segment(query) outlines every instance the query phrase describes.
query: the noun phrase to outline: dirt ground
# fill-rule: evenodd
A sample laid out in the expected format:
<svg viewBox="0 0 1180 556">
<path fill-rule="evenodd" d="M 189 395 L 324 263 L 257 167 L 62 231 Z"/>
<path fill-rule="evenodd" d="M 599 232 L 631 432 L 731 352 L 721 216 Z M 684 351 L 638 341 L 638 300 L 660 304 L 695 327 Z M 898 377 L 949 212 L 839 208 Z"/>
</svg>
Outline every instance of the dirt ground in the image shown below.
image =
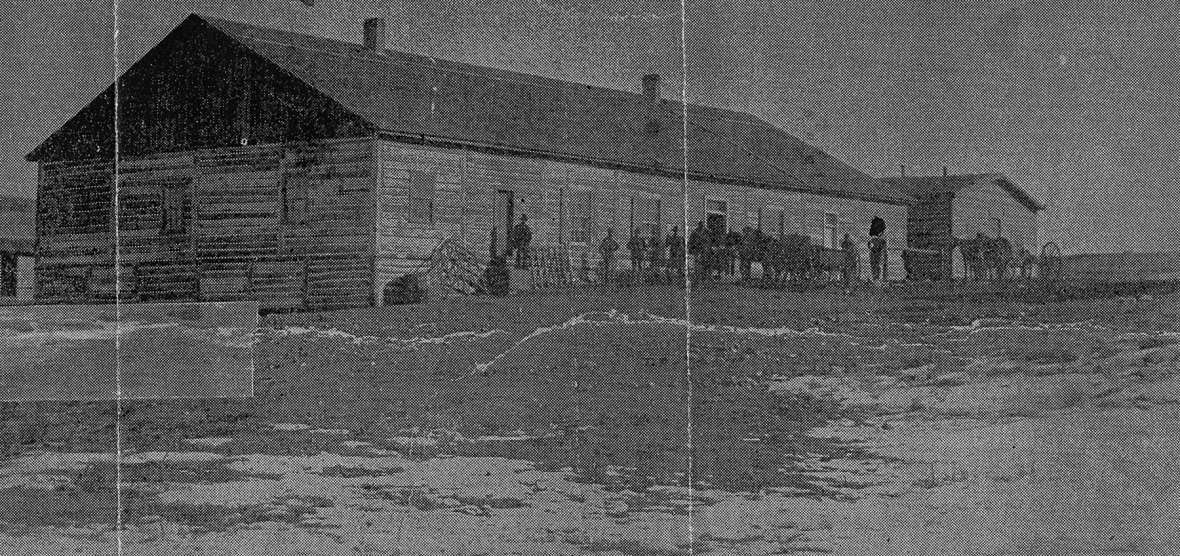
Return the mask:
<svg viewBox="0 0 1180 556">
<path fill-rule="evenodd" d="M 791 291 L 718 284 L 694 291 L 657 287 L 539 293 L 433 302 L 414 306 L 264 316 L 254 346 L 255 398 L 138 401 L 110 402 L 4 403 L 0 476 L 0 548 L 4 553 L 159 554 L 785 554 L 1180 554 L 1180 418 L 1180 294 L 1149 288 L 1089 296 L 1024 290 L 907 288 Z"/>
</svg>

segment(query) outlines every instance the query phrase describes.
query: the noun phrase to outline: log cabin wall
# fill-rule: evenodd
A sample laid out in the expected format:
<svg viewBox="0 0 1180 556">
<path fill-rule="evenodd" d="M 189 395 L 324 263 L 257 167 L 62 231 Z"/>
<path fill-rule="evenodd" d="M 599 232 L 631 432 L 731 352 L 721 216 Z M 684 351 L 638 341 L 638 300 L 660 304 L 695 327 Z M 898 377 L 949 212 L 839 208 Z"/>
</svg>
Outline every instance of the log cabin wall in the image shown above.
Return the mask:
<svg viewBox="0 0 1180 556">
<path fill-rule="evenodd" d="M 366 138 L 249 146 L 160 154 L 120 161 L 118 194 L 119 294 L 127 300 L 259 300 L 264 308 L 323 308 L 366 305 L 372 302 L 373 244 L 373 140 Z M 110 162 L 43 163 L 39 191 L 37 298 L 48 302 L 113 300 L 115 296 L 115 234 L 113 166 Z"/>
<path fill-rule="evenodd" d="M 86 299 L 95 300 L 113 300 L 115 295 L 114 232 L 112 213 L 114 165 L 110 161 L 46 162 L 40 164 L 37 209 L 37 243 L 35 297 L 49 301 Z"/>
<path fill-rule="evenodd" d="M 943 249 L 952 236 L 952 203 L 953 195 L 949 192 L 920 198 L 909 208 L 909 216 L 907 224 L 907 236 L 910 245 L 916 248 L 929 249 Z"/>
<path fill-rule="evenodd" d="M 912 254 L 912 278 L 923 279 L 943 279 L 951 264 L 948 259 L 953 237 L 952 230 L 953 193 L 945 192 L 918 198 L 909 208 L 909 214 L 906 226 L 909 246 L 921 249 L 938 250 L 946 255 L 933 255 L 929 253 Z"/>
</svg>

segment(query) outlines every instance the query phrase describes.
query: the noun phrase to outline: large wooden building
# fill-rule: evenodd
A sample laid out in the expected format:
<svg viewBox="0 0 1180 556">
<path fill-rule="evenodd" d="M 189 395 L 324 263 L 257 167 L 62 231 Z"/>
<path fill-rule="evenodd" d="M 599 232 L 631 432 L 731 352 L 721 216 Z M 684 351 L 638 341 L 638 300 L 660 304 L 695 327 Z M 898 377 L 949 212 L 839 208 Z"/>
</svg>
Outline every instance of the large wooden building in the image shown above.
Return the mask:
<svg viewBox="0 0 1180 556">
<path fill-rule="evenodd" d="M 128 299 L 259 299 L 264 306 L 321 308 L 380 304 L 385 286 L 399 276 L 421 270 L 443 244 L 485 257 L 493 234 L 503 246 L 506 229 L 523 214 L 529 217 L 536 246 L 576 261 L 597 259 L 597 243 L 609 227 L 622 244 L 634 228 L 666 234 L 671 227 L 713 218 L 736 230 L 749 225 L 773 234 L 799 232 L 833 248 L 847 232 L 863 243 L 872 217 L 885 219 L 892 248 L 904 246 L 908 196 L 751 115 L 662 99 L 658 75 L 637 79 L 637 92 L 625 92 L 386 50 L 382 20 L 366 21 L 361 45 L 191 15 L 97 98 L 27 156 L 38 163 L 37 295 L 47 301 L 112 299 L 117 291 Z"/>
<path fill-rule="evenodd" d="M 1022 250 L 1035 255 L 1038 250 L 1038 213 L 1045 208 L 1036 198 L 1000 173 L 949 175 L 945 172 L 940 176 L 896 177 L 882 180 L 915 199 L 908 212 L 907 241 L 911 248 L 942 252 L 939 257 L 914 257 L 918 263 L 911 270 L 919 277 L 944 278 L 950 268 L 956 277 L 962 277 L 961 261 L 952 254 L 956 243 L 980 237 L 1007 239 L 1016 253 Z"/>
</svg>

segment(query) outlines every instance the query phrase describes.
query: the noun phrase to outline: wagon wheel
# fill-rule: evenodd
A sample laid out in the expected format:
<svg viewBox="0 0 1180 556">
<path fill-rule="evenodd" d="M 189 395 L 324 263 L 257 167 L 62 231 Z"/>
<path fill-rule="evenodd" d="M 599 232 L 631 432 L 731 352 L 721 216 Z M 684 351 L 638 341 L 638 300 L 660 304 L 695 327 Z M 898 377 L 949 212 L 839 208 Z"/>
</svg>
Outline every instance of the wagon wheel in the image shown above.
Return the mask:
<svg viewBox="0 0 1180 556">
<path fill-rule="evenodd" d="M 1061 277 L 1061 252 L 1057 243 L 1051 241 L 1043 245 L 1040 256 L 1038 259 L 1038 273 L 1041 278 L 1052 280 L 1059 280 Z"/>
</svg>

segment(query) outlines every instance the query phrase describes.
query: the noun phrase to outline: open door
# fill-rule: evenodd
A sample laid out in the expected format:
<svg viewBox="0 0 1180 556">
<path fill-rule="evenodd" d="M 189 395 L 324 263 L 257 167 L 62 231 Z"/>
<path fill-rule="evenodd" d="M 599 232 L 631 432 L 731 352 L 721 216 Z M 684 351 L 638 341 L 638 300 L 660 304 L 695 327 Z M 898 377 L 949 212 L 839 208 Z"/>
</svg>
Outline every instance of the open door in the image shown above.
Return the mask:
<svg viewBox="0 0 1180 556">
<path fill-rule="evenodd" d="M 727 214 L 728 214 L 727 205 L 724 201 L 710 200 L 706 200 L 705 206 L 706 212 L 706 227 L 713 233 L 717 235 L 723 235 L 728 231 Z"/>
<path fill-rule="evenodd" d="M 494 218 L 495 234 L 495 248 L 498 253 L 503 254 L 508 254 L 508 235 L 515 223 L 515 192 L 510 190 L 500 190 L 497 192 L 496 205 L 496 213 Z"/>
</svg>

